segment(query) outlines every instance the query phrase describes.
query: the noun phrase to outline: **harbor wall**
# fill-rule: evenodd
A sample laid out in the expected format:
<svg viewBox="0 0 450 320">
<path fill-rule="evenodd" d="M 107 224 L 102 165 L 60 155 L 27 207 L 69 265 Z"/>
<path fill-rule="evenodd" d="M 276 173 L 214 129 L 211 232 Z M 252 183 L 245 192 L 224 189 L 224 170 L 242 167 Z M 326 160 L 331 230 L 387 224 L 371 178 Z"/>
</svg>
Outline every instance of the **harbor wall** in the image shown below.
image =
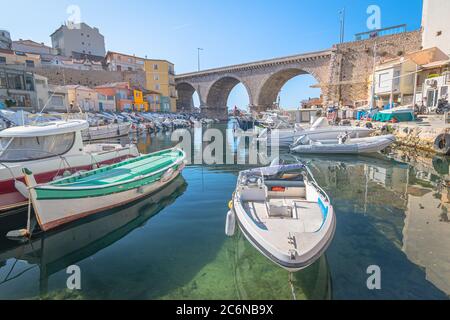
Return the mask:
<svg viewBox="0 0 450 320">
<path fill-rule="evenodd" d="M 340 103 L 343 105 L 355 106 L 360 101 L 362 105 L 369 100 L 369 87 L 374 66 L 374 50 L 376 44 L 376 51 L 377 61 L 393 59 L 403 56 L 407 53 L 420 50 L 422 46 L 422 30 L 402 33 L 365 40 L 357 41 L 334 45 L 334 51 L 331 60 L 329 80 L 329 85 L 325 93 L 329 102 Z"/>
</svg>

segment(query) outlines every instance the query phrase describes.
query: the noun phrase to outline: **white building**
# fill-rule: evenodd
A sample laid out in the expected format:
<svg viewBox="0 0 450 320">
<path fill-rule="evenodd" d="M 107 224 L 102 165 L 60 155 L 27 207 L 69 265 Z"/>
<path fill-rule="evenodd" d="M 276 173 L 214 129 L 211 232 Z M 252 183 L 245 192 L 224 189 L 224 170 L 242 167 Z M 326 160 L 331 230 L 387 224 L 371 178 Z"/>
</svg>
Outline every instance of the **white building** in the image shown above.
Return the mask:
<svg viewBox="0 0 450 320">
<path fill-rule="evenodd" d="M 104 57 L 106 53 L 104 36 L 100 33 L 97 27 L 92 28 L 88 25 L 84 23 L 80 23 L 74 27 L 70 27 L 63 25 L 59 28 L 50 36 L 52 41 L 52 47 L 57 50 L 59 54 L 70 57 L 74 56 L 74 53 L 95 56 Z"/>
<path fill-rule="evenodd" d="M 423 36 L 423 48 L 425 49 L 437 47 L 445 53 L 450 54 L 450 0 L 423 0 L 423 14 L 422 18 Z"/>
</svg>

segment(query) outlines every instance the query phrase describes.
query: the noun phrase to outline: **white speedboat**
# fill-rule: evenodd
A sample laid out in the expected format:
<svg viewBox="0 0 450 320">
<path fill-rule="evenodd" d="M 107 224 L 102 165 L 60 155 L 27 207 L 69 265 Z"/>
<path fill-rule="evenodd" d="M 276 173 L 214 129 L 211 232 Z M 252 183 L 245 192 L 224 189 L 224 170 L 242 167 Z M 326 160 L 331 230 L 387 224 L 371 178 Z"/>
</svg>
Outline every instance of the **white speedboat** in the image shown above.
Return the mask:
<svg viewBox="0 0 450 320">
<path fill-rule="evenodd" d="M 91 126 L 87 129 L 83 131 L 82 135 L 84 141 L 102 140 L 107 139 L 111 139 L 126 136 L 130 133 L 132 122 L 123 122 L 121 123 L 116 123 L 112 124 L 95 126 Z"/>
<path fill-rule="evenodd" d="M 34 125 L 13 127 L 0 132 L 0 213 L 26 205 L 29 201 L 20 193 L 24 191 L 24 176 L 21 170 L 26 167 L 33 171 L 38 182 L 43 184 L 56 178 L 72 174 L 76 172 L 108 164 L 116 163 L 131 157 L 140 156 L 136 146 L 132 145 L 121 146 L 120 144 L 92 144 L 84 145 L 82 139 L 82 131 L 88 129 L 88 122 L 84 120 L 68 120 L 42 123 Z"/>
<path fill-rule="evenodd" d="M 299 163 L 294 165 L 274 166 L 250 170 L 241 172 L 238 179 L 237 187 L 232 200 L 232 208 L 227 216 L 226 234 L 230 236 L 234 233 L 234 225 L 236 220 L 241 230 L 250 243 L 271 261 L 290 271 L 297 271 L 307 267 L 316 261 L 325 251 L 333 239 L 336 221 L 333 208 L 327 195 L 317 184 L 307 168 Z"/>
<path fill-rule="evenodd" d="M 264 131 L 259 135 L 257 140 L 265 142 L 268 146 L 281 147 L 288 147 L 300 140 L 305 144 L 311 141 L 337 139 L 340 134 L 348 133 L 351 138 L 363 138 L 368 136 L 376 130 L 363 127 L 341 126 L 330 126 L 328 120 L 323 117 L 317 119 L 315 123 L 309 128 L 304 128 L 297 124 L 292 128 L 288 129 L 277 129 L 273 130 L 269 129 Z"/>
<path fill-rule="evenodd" d="M 298 143 L 291 147 L 291 151 L 302 154 L 365 154 L 376 153 L 383 150 L 396 141 L 395 136 L 391 135 L 387 135 L 383 136 L 379 136 L 353 139 L 346 136 L 339 137 L 338 139 L 311 141 L 305 144 Z"/>
</svg>

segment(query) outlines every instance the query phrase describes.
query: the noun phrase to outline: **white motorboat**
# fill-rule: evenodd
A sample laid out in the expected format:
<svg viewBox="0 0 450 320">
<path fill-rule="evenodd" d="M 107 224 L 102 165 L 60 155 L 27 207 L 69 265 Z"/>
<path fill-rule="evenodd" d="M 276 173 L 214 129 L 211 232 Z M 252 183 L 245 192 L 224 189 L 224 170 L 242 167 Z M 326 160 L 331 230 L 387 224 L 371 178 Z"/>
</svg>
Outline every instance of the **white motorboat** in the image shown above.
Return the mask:
<svg viewBox="0 0 450 320">
<path fill-rule="evenodd" d="M 123 122 L 121 123 L 116 123 L 105 125 L 91 126 L 87 129 L 83 131 L 82 135 L 84 141 L 102 140 L 107 139 L 111 139 L 126 136 L 130 133 L 131 127 L 132 122 Z"/>
<path fill-rule="evenodd" d="M 303 145 L 311 141 L 337 139 L 340 134 L 348 133 L 351 138 L 363 138 L 368 136 L 376 130 L 363 127 L 341 126 L 330 126 L 328 120 L 322 116 L 316 120 L 310 128 L 304 128 L 297 124 L 292 128 L 286 129 L 284 128 L 272 130 L 271 129 L 265 130 L 259 135 L 257 140 L 265 142 L 268 146 L 281 147 L 289 147 L 297 141 L 301 140 Z"/>
<path fill-rule="evenodd" d="M 291 147 L 291 151 L 302 154 L 365 154 L 376 153 L 383 150 L 396 141 L 395 136 L 391 135 L 380 136 L 361 138 L 350 138 L 344 135 L 336 139 L 312 141 L 311 139 L 306 145 L 299 142 Z"/>
<path fill-rule="evenodd" d="M 307 168 L 301 164 L 274 166 L 244 171 L 239 174 L 237 186 L 232 202 L 232 208 L 227 216 L 226 234 L 230 236 L 234 233 L 234 225 L 236 220 L 242 232 L 252 245 L 273 262 L 290 271 L 297 271 L 307 267 L 316 261 L 325 251 L 333 239 L 336 221 L 333 208 L 327 195 L 317 184 Z"/>
<path fill-rule="evenodd" d="M 122 161 L 128 158 L 140 155 L 135 145 L 105 144 L 90 144 L 84 145 L 82 139 L 82 131 L 88 129 L 88 122 L 84 120 L 69 120 L 65 121 L 46 122 L 40 124 L 25 126 L 18 126 L 0 131 L 0 213 L 26 205 L 29 201 L 22 195 L 24 176 L 21 170 L 26 167 L 33 171 L 38 182 L 43 183 L 49 182 L 56 178 L 97 167 Z"/>
</svg>

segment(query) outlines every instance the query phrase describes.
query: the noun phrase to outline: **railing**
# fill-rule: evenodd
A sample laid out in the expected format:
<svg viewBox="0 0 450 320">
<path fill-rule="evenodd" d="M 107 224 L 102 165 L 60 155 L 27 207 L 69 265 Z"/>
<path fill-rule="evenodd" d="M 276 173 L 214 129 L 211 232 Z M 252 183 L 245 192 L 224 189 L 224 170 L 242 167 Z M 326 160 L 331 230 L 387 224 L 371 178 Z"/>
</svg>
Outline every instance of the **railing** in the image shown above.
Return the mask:
<svg viewBox="0 0 450 320">
<path fill-rule="evenodd" d="M 407 30 L 407 25 L 405 24 L 401 24 L 403 25 L 399 25 L 386 28 L 379 29 L 361 33 L 355 34 L 355 40 L 358 41 L 376 38 L 378 37 L 392 35 L 406 32 Z"/>
</svg>

